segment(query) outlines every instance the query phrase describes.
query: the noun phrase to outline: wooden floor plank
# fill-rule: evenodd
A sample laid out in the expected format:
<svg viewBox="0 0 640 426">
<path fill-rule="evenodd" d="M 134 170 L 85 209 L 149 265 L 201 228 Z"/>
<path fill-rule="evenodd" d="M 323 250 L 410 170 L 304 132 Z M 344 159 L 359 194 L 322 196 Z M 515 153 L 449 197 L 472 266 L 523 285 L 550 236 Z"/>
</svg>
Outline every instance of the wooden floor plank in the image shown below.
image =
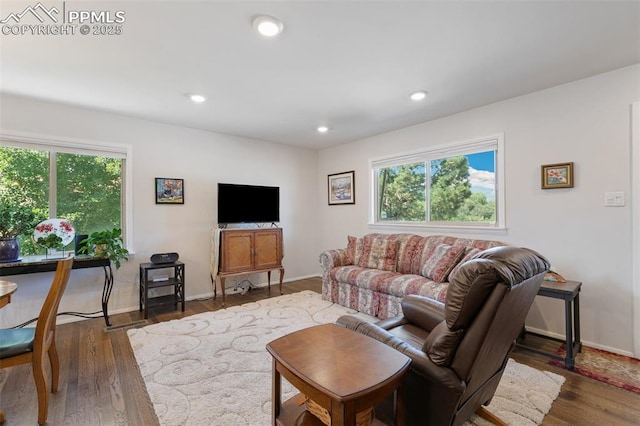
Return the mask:
<svg viewBox="0 0 640 426">
<path fill-rule="evenodd" d="M 103 319 L 99 318 L 65 324 L 58 327 L 58 348 L 61 365 L 61 373 L 59 393 L 51 395 L 48 425 L 159 425 L 126 334 L 127 327 L 106 332 Z M 548 364 L 549 358 L 523 349 L 516 349 L 512 355 L 515 360 L 538 369 L 552 371 L 567 378 L 560 395 L 545 418 L 543 425 L 634 425 L 640 417 L 640 395 L 611 386 Z M 2 371 L 0 382 L 0 406 L 6 410 L 7 426 L 36 424 L 37 412 L 37 400 L 30 366 L 16 366 Z M 185 312 L 167 306 L 150 309 L 148 324 L 180 318 L 221 308 L 221 299 L 187 301 Z M 270 293 L 265 289 L 254 289 L 244 295 L 238 294 L 227 295 L 227 307 L 278 296 L 277 286 L 273 286 Z M 287 294 L 303 290 L 320 291 L 321 283 L 319 277 L 283 284 L 283 292 Z M 111 316 L 114 325 L 125 325 L 142 319 L 138 311 Z M 535 343 L 547 350 L 545 338 Z"/>
</svg>

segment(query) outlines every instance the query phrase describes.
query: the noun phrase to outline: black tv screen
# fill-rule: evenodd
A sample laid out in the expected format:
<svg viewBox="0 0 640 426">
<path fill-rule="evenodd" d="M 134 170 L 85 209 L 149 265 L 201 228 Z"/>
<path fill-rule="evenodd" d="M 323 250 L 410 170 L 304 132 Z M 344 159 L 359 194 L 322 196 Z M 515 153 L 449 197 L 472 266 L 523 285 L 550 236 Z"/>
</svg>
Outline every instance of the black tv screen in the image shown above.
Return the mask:
<svg viewBox="0 0 640 426">
<path fill-rule="evenodd" d="M 218 183 L 218 223 L 224 224 L 237 223 L 250 223 L 279 222 L 279 187 Z"/>
</svg>

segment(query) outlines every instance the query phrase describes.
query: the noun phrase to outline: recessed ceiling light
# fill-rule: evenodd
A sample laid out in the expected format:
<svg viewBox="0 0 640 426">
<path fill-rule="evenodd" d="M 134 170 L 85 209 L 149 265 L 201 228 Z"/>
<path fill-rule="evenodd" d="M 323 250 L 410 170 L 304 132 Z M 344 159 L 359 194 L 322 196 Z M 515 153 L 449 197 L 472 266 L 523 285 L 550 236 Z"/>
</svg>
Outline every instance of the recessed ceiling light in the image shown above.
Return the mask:
<svg viewBox="0 0 640 426">
<path fill-rule="evenodd" d="M 189 93 L 185 95 L 192 101 L 196 103 L 201 103 L 206 101 L 206 97 L 202 95 L 193 93 Z"/>
<path fill-rule="evenodd" d="M 282 32 L 283 28 L 283 24 L 277 19 L 273 17 L 265 15 L 256 17 L 253 21 L 253 25 L 254 29 L 264 36 L 268 37 L 272 37 L 277 35 Z"/>
<path fill-rule="evenodd" d="M 316 128 L 319 133 L 324 133 L 328 132 L 329 128 L 326 126 L 320 126 Z"/>
<path fill-rule="evenodd" d="M 412 100 L 417 101 L 422 100 L 426 97 L 427 93 L 426 91 L 417 91 L 413 93 L 410 96 Z"/>
</svg>

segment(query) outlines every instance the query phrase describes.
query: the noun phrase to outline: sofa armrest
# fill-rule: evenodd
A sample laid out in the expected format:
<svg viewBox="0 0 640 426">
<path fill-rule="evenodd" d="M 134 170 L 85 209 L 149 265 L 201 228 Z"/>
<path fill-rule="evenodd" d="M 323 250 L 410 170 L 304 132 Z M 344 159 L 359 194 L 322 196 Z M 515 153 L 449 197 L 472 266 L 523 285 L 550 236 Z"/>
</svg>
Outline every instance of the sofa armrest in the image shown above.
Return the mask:
<svg viewBox="0 0 640 426">
<path fill-rule="evenodd" d="M 429 382 L 438 383 L 445 386 L 451 392 L 460 395 L 464 392 L 465 386 L 464 382 L 458 377 L 452 369 L 439 366 L 433 363 L 426 353 L 410 345 L 391 333 L 375 324 L 351 315 L 342 315 L 336 322 L 337 325 L 353 330 L 359 333 L 375 339 L 391 347 L 408 356 L 412 360 L 411 369 Z"/>
<path fill-rule="evenodd" d="M 332 268 L 346 265 L 346 254 L 347 250 L 344 248 L 337 249 L 327 250 L 321 253 L 319 258 L 323 273 L 328 273 Z"/>
<path fill-rule="evenodd" d="M 401 302 L 404 316 L 407 322 L 414 324 L 423 329 L 430 332 L 445 319 L 445 308 L 443 303 L 423 296 L 415 295 L 406 295 Z"/>
</svg>

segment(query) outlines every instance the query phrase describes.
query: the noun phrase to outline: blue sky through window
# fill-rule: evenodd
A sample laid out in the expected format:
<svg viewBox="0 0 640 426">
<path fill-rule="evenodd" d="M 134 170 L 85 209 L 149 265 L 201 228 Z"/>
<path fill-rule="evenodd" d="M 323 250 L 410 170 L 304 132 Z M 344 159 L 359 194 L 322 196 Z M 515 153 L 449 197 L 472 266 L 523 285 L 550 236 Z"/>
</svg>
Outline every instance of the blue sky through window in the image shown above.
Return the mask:
<svg viewBox="0 0 640 426">
<path fill-rule="evenodd" d="M 470 166 L 470 180 L 472 193 L 479 192 L 484 193 L 489 201 L 495 200 L 495 151 L 488 151 L 479 153 L 465 155 Z"/>
<path fill-rule="evenodd" d="M 465 155 L 468 161 L 470 166 L 475 169 L 484 171 L 495 172 L 494 151 L 487 151 L 487 152 Z"/>
</svg>

